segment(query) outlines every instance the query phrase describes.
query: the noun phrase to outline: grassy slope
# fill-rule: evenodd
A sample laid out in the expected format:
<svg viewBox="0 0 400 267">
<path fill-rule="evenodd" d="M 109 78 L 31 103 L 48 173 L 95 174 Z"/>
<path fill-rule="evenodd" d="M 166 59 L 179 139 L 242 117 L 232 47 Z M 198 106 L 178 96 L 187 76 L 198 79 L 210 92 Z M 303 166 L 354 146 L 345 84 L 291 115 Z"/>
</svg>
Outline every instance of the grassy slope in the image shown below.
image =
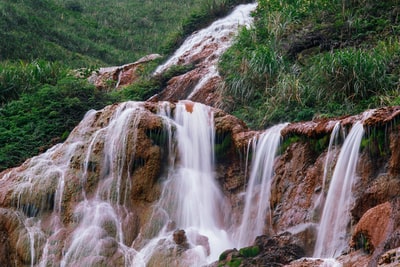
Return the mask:
<svg viewBox="0 0 400 267">
<path fill-rule="evenodd" d="M 193 10 L 200 7 L 205 1 L 176 0 L 150 1 L 141 1 L 121 0 L 117 1 L 85 0 L 24 0 L 10 1 L 0 0 L 0 23 L 2 30 L 0 34 L 0 62 L 7 59 L 16 60 L 31 60 L 39 58 L 52 61 L 61 60 L 73 67 L 86 67 L 92 65 L 113 65 L 131 62 L 149 53 L 161 53 L 166 40 L 175 32 L 179 30 L 184 19 Z"/>
<path fill-rule="evenodd" d="M 220 70 L 225 79 L 226 109 L 244 120 L 254 128 L 261 128 L 282 121 L 308 120 L 317 117 L 328 117 L 361 112 L 366 109 L 387 105 L 400 105 L 400 64 L 399 25 L 400 13 L 400 2 L 396 0 L 387 1 L 359 0 L 318 0 L 314 1 L 300 0 L 282 2 L 277 0 L 260 0 L 254 28 L 249 30 L 243 30 L 236 43 L 223 57 L 220 64 Z"/>
</svg>

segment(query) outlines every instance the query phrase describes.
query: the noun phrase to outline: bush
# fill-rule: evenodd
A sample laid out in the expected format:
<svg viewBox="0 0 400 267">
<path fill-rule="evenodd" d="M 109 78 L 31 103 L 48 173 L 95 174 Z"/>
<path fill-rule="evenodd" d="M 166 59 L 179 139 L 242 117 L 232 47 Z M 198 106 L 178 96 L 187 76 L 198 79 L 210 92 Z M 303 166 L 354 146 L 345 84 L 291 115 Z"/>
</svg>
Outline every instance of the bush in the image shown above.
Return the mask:
<svg viewBox="0 0 400 267">
<path fill-rule="evenodd" d="M 3 106 L 0 110 L 0 170 L 15 166 L 21 163 L 26 159 L 35 155 L 45 150 L 56 143 L 62 141 L 61 137 L 66 138 L 68 134 L 79 122 L 83 117 L 87 110 L 101 108 L 112 100 L 104 94 L 98 91 L 94 86 L 90 85 L 84 80 L 80 80 L 73 77 L 65 77 L 58 81 L 56 85 L 45 84 L 35 92 L 31 93 L 23 93 L 19 100 L 15 100 Z"/>
</svg>

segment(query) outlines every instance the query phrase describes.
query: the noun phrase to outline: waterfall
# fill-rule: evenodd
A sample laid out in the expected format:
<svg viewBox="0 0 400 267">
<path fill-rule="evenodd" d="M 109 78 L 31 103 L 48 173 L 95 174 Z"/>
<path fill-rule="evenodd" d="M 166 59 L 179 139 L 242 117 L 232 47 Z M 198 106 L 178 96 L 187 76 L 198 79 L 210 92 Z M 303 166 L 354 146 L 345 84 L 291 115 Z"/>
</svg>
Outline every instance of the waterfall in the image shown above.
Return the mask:
<svg viewBox="0 0 400 267">
<path fill-rule="evenodd" d="M 176 106 L 173 117 L 167 104 L 162 104 L 159 114 L 165 117 L 165 124 L 170 136 L 169 145 L 169 160 L 170 164 L 160 200 L 155 207 L 154 214 L 162 214 L 162 224 L 158 234 L 140 252 L 139 259 L 135 259 L 138 265 L 151 263 L 154 265 L 154 257 L 161 248 L 157 245 L 167 239 L 171 240 L 173 234 L 172 230 L 183 229 L 187 237 L 189 250 L 185 252 L 188 256 L 180 262 L 186 261 L 184 265 L 193 266 L 200 266 L 217 259 L 222 251 L 232 246 L 222 224 L 223 218 L 224 197 L 216 182 L 214 174 L 214 126 L 213 115 L 210 108 L 204 105 L 187 101 L 179 101 Z M 151 228 L 156 227 L 160 224 L 159 220 L 154 219 Z M 173 224 L 174 228 L 168 230 Z"/>
<path fill-rule="evenodd" d="M 315 202 L 314 206 L 314 210 L 318 210 L 319 211 L 321 207 L 323 207 L 325 200 L 325 190 L 327 179 L 331 176 L 331 172 L 333 167 L 333 160 L 332 156 L 334 148 L 337 146 L 339 136 L 340 132 L 341 126 L 340 122 L 336 122 L 331 134 L 326 157 L 324 165 L 323 180 L 322 179 L 321 193 L 318 198 Z"/>
<path fill-rule="evenodd" d="M 81 264 L 91 266 L 98 264 L 103 261 L 103 257 L 112 251 L 119 250 L 124 251 L 124 261 L 127 265 L 135 251 L 124 244 L 124 236 L 121 225 L 122 214 L 126 213 L 126 199 L 131 186 L 131 172 L 125 176 L 127 165 L 133 164 L 129 161 L 134 157 L 135 151 L 128 151 L 128 142 L 136 143 L 136 130 L 143 110 L 138 102 L 125 102 L 111 116 L 109 124 L 93 133 L 86 150 L 82 166 L 81 191 L 83 199 L 76 206 L 74 212 L 77 227 L 72 233 L 72 237 L 61 261 L 61 266 L 68 266 L 76 264 Z M 102 159 L 100 177 L 91 177 L 90 173 L 93 167 L 91 165 L 98 142 L 102 142 Z M 94 192 L 86 192 L 87 183 L 93 183 L 93 179 L 98 179 L 98 184 Z"/>
<path fill-rule="evenodd" d="M 346 138 L 340 152 L 330 184 L 319 227 L 317 239 L 314 252 L 314 257 L 318 257 L 327 258 L 336 257 L 341 254 L 348 244 L 347 229 L 350 218 L 349 211 L 352 201 L 351 190 L 356 178 L 356 169 L 361 141 L 364 134 L 362 122 L 358 121 L 353 126 L 349 134 Z"/>
<path fill-rule="evenodd" d="M 245 205 L 241 224 L 239 228 L 238 240 L 237 247 L 249 246 L 255 240 L 256 236 L 263 234 L 265 225 L 266 215 L 270 209 L 269 202 L 271 186 L 274 170 L 273 168 L 276 155 L 280 143 L 281 135 L 281 130 L 288 124 L 280 124 L 267 130 L 257 139 L 253 139 L 253 157 L 251 165 L 251 169 L 248 187 L 245 194 Z"/>
<path fill-rule="evenodd" d="M 162 73 L 172 66 L 177 65 L 197 64 L 201 64 L 203 72 L 200 79 L 190 95 L 188 97 L 189 100 L 198 89 L 212 79 L 219 76 L 216 66 L 219 58 L 230 46 L 239 28 L 244 26 L 246 27 L 250 26 L 253 20 L 251 16 L 251 12 L 254 11 L 257 5 L 255 2 L 251 4 L 245 4 L 237 6 L 229 15 L 216 21 L 209 26 L 192 34 L 184 42 L 167 61 L 156 69 L 155 74 Z M 198 63 L 200 57 L 201 63 Z"/>
</svg>

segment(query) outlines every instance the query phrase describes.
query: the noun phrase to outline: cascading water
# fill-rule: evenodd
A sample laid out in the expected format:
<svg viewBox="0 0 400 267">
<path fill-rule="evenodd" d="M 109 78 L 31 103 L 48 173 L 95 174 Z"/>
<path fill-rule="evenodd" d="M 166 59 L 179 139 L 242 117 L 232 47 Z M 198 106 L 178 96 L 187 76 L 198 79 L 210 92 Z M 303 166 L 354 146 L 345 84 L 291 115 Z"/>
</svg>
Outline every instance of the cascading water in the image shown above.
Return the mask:
<svg viewBox="0 0 400 267">
<path fill-rule="evenodd" d="M 184 266 L 200 266 L 217 259 L 220 253 L 232 245 L 222 225 L 223 217 L 224 198 L 215 180 L 213 165 L 213 154 L 214 134 L 213 115 L 209 107 L 196 103 L 181 101 L 176 105 L 174 118 L 172 118 L 168 106 L 162 105 L 161 115 L 165 116 L 165 123 L 170 134 L 174 135 L 173 141 L 169 141 L 170 147 L 170 156 L 174 160 L 169 168 L 162 195 L 155 208 L 154 214 L 163 214 L 160 232 L 149 243 L 141 252 L 135 264 L 145 264 L 156 265 L 155 256 L 161 248 L 157 245 L 164 241 L 162 246 L 166 246 L 165 241 L 170 243 L 173 232 L 167 229 L 174 225 L 172 230 L 183 229 L 187 237 L 189 250 L 180 259 Z"/>
<path fill-rule="evenodd" d="M 71 240 L 65 251 L 60 266 L 67 266 L 78 264 L 93 266 L 102 262 L 108 253 L 119 251 L 123 256 L 125 264 L 129 264 L 135 252 L 125 244 L 121 223 L 121 214 L 129 213 L 126 209 L 126 198 L 131 186 L 131 173 L 126 173 L 127 166 L 133 164 L 129 161 L 134 157 L 135 152 L 133 147 L 132 151 L 128 151 L 128 142 L 136 143 L 136 130 L 141 117 L 141 106 L 134 102 L 127 102 L 120 106 L 110 119 L 109 125 L 93 133 L 86 152 L 82 166 L 83 173 L 80 181 L 82 188 L 82 201 L 75 207 L 74 214 L 79 226 L 73 231 Z M 103 150 L 100 177 L 95 177 L 99 182 L 94 193 L 86 191 L 87 185 L 94 178 L 89 176 L 92 168 L 91 164 L 96 146 L 100 141 L 102 144 Z"/>
<path fill-rule="evenodd" d="M 270 208 L 269 205 L 269 200 L 274 169 L 273 167 L 277 151 L 279 147 L 281 136 L 281 130 L 288 124 L 280 124 L 267 130 L 257 139 L 253 139 L 253 159 L 251 165 L 251 169 L 248 187 L 245 194 L 245 206 L 242 221 L 238 231 L 238 237 L 237 246 L 242 247 L 250 245 L 255 240 L 256 236 L 263 234 L 263 231 L 266 224 L 266 215 Z"/>
<path fill-rule="evenodd" d="M 347 228 L 350 220 L 349 209 L 352 202 L 351 190 L 356 178 L 356 169 L 361 141 L 364 134 L 362 122 L 358 121 L 353 126 L 349 134 L 346 138 L 340 152 L 334 171 L 330 184 L 319 227 L 317 239 L 314 252 L 314 257 L 321 258 L 334 258 L 341 254 L 348 244 Z"/>
<path fill-rule="evenodd" d="M 173 65 L 182 65 L 193 64 L 193 61 L 202 66 L 202 73 L 201 78 L 187 99 L 191 99 L 194 93 L 206 83 L 215 77 L 219 77 L 216 65 L 220 56 L 224 52 L 229 48 L 239 28 L 240 27 L 252 25 L 251 24 L 253 20 L 250 14 L 254 11 L 257 5 L 256 3 L 240 5 L 234 9 L 232 13 L 225 17 L 216 21 L 206 28 L 194 33 L 186 39 L 184 43 L 179 48 L 163 65 L 161 65 L 156 69 L 155 74 L 161 73 L 165 71 Z M 199 58 L 203 58 L 199 64 L 198 62 Z"/>
<path fill-rule="evenodd" d="M 334 167 L 332 163 L 333 159 L 333 151 L 334 149 L 337 145 L 341 127 L 340 122 L 337 122 L 334 127 L 331 134 L 326 157 L 325 161 L 324 168 L 321 190 L 321 193 L 317 200 L 315 201 L 314 206 L 314 210 L 320 210 L 322 206 L 323 207 L 325 200 L 325 188 L 328 177 L 332 176 L 331 175 L 331 172 L 333 168 Z"/>
</svg>

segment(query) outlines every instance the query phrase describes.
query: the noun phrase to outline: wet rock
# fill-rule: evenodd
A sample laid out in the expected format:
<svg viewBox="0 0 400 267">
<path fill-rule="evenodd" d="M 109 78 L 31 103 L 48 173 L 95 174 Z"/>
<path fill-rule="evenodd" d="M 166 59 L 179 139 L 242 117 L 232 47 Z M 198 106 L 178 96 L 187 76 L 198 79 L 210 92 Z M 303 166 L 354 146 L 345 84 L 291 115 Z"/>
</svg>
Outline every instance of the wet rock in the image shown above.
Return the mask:
<svg viewBox="0 0 400 267">
<path fill-rule="evenodd" d="M 356 226 L 352 236 L 352 240 L 353 246 L 357 249 L 362 249 L 368 253 L 372 253 L 386 238 L 387 233 L 390 220 L 390 215 L 392 212 L 390 203 L 386 202 L 368 210 L 362 217 Z"/>
<path fill-rule="evenodd" d="M 367 188 L 361 191 L 355 201 L 355 204 L 351 211 L 353 217 L 355 221 L 359 221 L 360 219 L 366 211 L 376 206 L 389 201 L 400 194 L 400 180 L 397 178 L 387 174 L 380 175 L 371 182 L 367 182 L 367 184 L 363 186 L 359 185 L 360 188 Z"/>
<path fill-rule="evenodd" d="M 205 69 L 197 68 L 184 74 L 171 78 L 167 83 L 167 85 L 162 92 L 150 98 L 148 101 L 154 102 L 161 101 L 166 101 L 175 102 L 179 100 L 188 99 L 190 95 L 203 75 L 205 75 L 204 71 L 206 71 Z M 202 103 L 205 104 L 207 103 Z"/>
<path fill-rule="evenodd" d="M 314 258 L 303 258 L 293 261 L 286 265 L 283 266 L 287 267 L 323 267 L 325 262 L 323 261 L 325 260 Z"/>
<path fill-rule="evenodd" d="M 400 125 L 398 126 L 397 126 L 396 130 L 391 133 L 390 136 L 390 149 L 391 155 L 389 163 L 389 173 L 394 176 L 396 176 L 400 175 L 400 148 L 399 150 L 400 144 Z"/>
<path fill-rule="evenodd" d="M 180 230 L 175 230 L 173 233 L 173 239 L 176 244 L 183 249 L 185 249 L 189 248 L 189 243 L 188 245 L 186 234 L 184 230 L 182 229 L 178 229 Z"/>
<path fill-rule="evenodd" d="M 195 238 L 194 241 L 194 245 L 198 246 L 202 246 L 203 247 L 205 251 L 207 256 L 209 256 L 211 252 L 209 241 L 209 240 L 206 236 L 198 234 Z"/>
<path fill-rule="evenodd" d="M 383 254 L 380 258 L 378 262 L 378 266 L 383 267 L 391 267 L 400 266 L 400 247 L 388 251 Z"/>
<path fill-rule="evenodd" d="M 275 176 L 273 180 L 270 200 L 273 211 L 272 217 L 275 231 L 282 231 L 291 227 L 297 225 L 312 221 L 314 215 L 313 212 L 314 201 L 317 199 L 316 188 L 322 184 L 323 169 L 325 157 L 323 155 L 317 158 L 315 152 L 310 144 L 303 142 L 298 142 L 290 145 L 287 149 L 278 159 L 275 165 Z"/>
<path fill-rule="evenodd" d="M 344 267 L 357 267 L 376 266 L 376 264 L 374 265 L 370 265 L 371 255 L 366 253 L 361 250 L 356 250 L 358 251 L 353 251 L 347 254 L 341 256 L 337 258 L 337 261 Z"/>
<path fill-rule="evenodd" d="M 373 114 L 367 119 L 364 121 L 364 125 L 367 126 L 382 126 L 392 122 L 394 120 L 400 116 L 400 106 L 394 106 L 392 107 L 385 107 L 374 110 Z"/>
<path fill-rule="evenodd" d="M 282 266 L 291 262 L 304 256 L 304 251 L 298 243 L 299 241 L 287 232 L 273 237 L 261 236 L 257 237 L 253 245 L 253 246 L 242 248 L 239 250 L 235 249 L 227 250 L 220 255 L 218 263 L 214 266 L 267 266 L 269 267 Z"/>
<path fill-rule="evenodd" d="M 287 126 L 283 129 L 281 133 L 283 137 L 290 135 L 300 135 L 305 136 L 311 138 L 317 138 L 331 133 L 335 125 L 339 120 L 344 119 L 343 118 L 331 119 L 317 119 L 312 121 L 304 122 L 292 123 Z"/>
</svg>

